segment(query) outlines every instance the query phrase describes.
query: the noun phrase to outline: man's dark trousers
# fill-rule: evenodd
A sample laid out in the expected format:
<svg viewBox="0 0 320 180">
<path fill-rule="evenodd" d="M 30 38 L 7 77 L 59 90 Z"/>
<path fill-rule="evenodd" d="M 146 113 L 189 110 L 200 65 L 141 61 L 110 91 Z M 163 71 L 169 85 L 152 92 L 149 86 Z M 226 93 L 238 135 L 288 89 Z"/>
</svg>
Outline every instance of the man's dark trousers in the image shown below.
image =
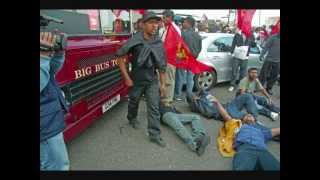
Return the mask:
<svg viewBox="0 0 320 180">
<path fill-rule="evenodd" d="M 261 69 L 260 75 L 259 79 L 262 85 L 264 86 L 266 82 L 266 88 L 267 90 L 271 90 L 273 86 L 278 79 L 278 76 L 280 72 L 280 62 L 277 62 L 265 61 Z"/>
<path fill-rule="evenodd" d="M 147 105 L 148 130 L 149 136 L 152 137 L 159 137 L 160 133 L 160 118 L 159 105 L 160 101 L 159 86 L 159 81 L 154 81 L 147 84 L 134 84 L 134 86 L 130 88 L 129 92 L 129 96 L 128 113 L 127 117 L 130 123 L 134 123 L 137 121 L 137 117 L 139 105 L 140 97 L 141 99 L 142 94 L 145 94 Z"/>
<path fill-rule="evenodd" d="M 246 76 L 248 64 L 248 60 L 242 60 L 234 57 L 232 61 L 233 61 L 232 64 L 232 74 L 231 85 L 235 87 L 237 86 L 238 82 L 237 76 L 238 77 L 239 75 L 239 80 L 243 79 Z M 239 69 L 240 67 L 240 71 Z"/>
</svg>

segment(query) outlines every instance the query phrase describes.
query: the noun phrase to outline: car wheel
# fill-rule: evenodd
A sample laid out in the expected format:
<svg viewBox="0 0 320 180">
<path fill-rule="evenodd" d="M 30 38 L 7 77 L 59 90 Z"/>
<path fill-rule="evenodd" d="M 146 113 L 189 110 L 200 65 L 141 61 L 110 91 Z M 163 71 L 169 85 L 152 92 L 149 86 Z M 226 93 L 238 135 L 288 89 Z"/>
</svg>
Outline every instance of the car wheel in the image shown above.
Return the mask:
<svg viewBox="0 0 320 180">
<path fill-rule="evenodd" d="M 212 89 L 217 82 L 217 78 L 216 73 L 215 71 L 210 72 L 206 71 L 201 73 L 200 73 L 195 76 L 195 85 L 198 91 L 199 90 L 208 90 Z"/>
</svg>

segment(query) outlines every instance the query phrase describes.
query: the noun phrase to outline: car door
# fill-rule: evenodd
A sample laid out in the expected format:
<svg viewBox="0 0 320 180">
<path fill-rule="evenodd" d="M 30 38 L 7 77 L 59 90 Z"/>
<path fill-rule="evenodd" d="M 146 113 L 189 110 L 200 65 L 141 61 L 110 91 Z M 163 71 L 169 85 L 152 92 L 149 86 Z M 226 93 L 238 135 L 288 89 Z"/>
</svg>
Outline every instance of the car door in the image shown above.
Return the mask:
<svg viewBox="0 0 320 180">
<path fill-rule="evenodd" d="M 229 43 L 228 42 L 230 38 L 228 37 L 219 37 L 215 39 L 208 45 L 207 52 L 208 58 L 210 62 L 216 70 L 217 76 L 217 82 L 222 82 L 228 80 L 228 73 L 231 72 L 230 67 L 229 67 L 231 63 L 231 56 L 229 53 L 231 47 L 231 43 Z M 231 42 L 232 42 L 232 36 L 231 38 Z"/>
<path fill-rule="evenodd" d="M 261 51 L 259 47 L 257 46 L 255 47 L 251 47 L 250 49 L 248 61 L 248 68 L 254 67 L 259 69 L 258 70 L 259 72 L 262 66 L 263 62 L 259 60 L 260 52 Z"/>
</svg>

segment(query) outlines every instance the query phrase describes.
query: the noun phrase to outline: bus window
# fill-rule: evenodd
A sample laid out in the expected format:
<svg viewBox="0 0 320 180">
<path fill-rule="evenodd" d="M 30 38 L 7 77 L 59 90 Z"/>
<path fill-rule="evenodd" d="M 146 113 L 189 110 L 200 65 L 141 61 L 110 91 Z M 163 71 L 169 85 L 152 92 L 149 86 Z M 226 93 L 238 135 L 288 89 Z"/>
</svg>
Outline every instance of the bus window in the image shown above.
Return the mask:
<svg viewBox="0 0 320 180">
<path fill-rule="evenodd" d="M 134 29 L 131 30 L 131 25 L 130 18 L 134 23 L 143 16 L 136 12 L 132 11 L 132 19 L 130 16 L 130 11 L 128 10 L 97 9 L 95 10 L 86 9 L 88 10 L 82 9 L 81 10 L 75 9 L 64 9 L 62 10 L 40 10 L 40 13 L 60 19 L 64 20 L 64 24 L 60 24 L 50 23 L 47 29 L 52 30 L 56 28 L 68 34 L 113 34 L 111 35 L 118 34 L 130 34 Z"/>
<path fill-rule="evenodd" d="M 102 29 L 101 31 L 100 25 L 99 10 L 88 10 L 66 9 L 62 10 L 42 9 L 44 10 L 40 10 L 40 14 L 42 14 L 63 20 L 65 22 L 62 24 L 50 23 L 46 29 L 47 31 L 51 31 L 55 29 L 59 29 L 61 31 L 70 35 L 92 34 L 97 35 L 102 34 Z M 93 13 L 89 14 L 91 13 L 89 12 L 95 12 Z M 92 14 L 94 15 L 92 18 Z"/>
<path fill-rule="evenodd" d="M 131 32 L 130 25 L 130 15 L 129 10 L 100 10 L 101 24 L 102 29 L 105 35 L 106 34 L 127 34 Z"/>
</svg>

